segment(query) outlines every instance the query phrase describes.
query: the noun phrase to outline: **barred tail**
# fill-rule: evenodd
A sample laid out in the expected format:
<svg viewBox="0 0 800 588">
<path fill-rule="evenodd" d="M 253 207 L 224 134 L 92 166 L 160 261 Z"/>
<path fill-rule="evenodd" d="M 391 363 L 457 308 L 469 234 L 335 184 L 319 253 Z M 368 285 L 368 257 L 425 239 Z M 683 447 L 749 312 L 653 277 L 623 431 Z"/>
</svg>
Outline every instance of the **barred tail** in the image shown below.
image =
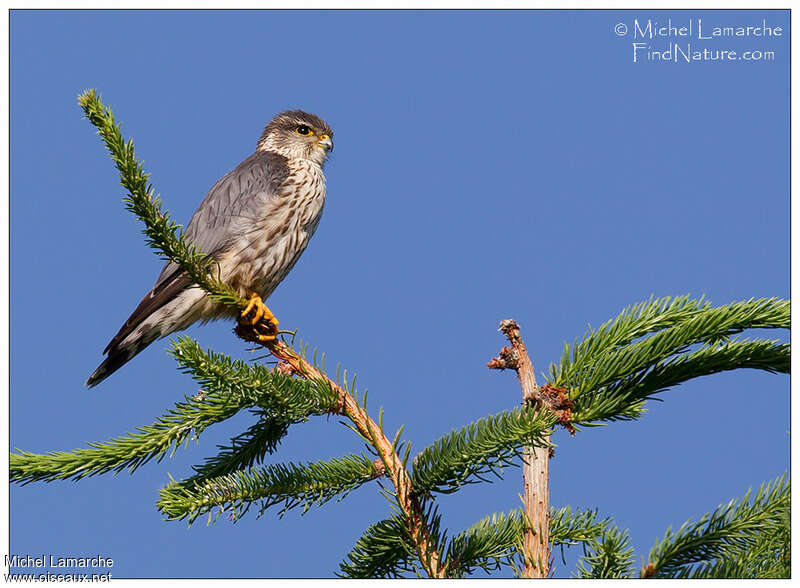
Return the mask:
<svg viewBox="0 0 800 588">
<path fill-rule="evenodd" d="M 94 387 L 120 368 L 148 346 L 159 337 L 159 333 L 156 331 L 145 334 L 134 341 L 125 340 L 107 350 L 108 356 L 97 368 L 88 379 L 85 384 L 89 388 Z"/>
</svg>

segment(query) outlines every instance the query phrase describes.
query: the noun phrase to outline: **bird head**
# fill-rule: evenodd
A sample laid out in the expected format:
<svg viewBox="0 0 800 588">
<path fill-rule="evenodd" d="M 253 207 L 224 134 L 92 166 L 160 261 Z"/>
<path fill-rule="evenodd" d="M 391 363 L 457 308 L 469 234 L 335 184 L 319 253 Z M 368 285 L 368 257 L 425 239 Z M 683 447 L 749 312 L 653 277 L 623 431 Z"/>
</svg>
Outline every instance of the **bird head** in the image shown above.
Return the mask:
<svg viewBox="0 0 800 588">
<path fill-rule="evenodd" d="M 329 153 L 333 148 L 333 131 L 327 123 L 316 115 L 299 110 L 289 110 L 276 115 L 267 125 L 258 143 L 258 150 L 275 152 L 289 159 L 298 159 L 309 160 L 321 166 L 325 161 Z"/>
</svg>

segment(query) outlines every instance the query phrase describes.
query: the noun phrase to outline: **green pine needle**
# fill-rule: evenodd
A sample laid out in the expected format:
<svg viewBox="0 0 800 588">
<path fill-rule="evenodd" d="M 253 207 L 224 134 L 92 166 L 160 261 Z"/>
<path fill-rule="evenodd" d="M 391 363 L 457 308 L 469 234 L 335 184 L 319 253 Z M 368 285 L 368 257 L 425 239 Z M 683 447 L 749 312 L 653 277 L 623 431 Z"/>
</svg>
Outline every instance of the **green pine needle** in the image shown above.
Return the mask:
<svg viewBox="0 0 800 588">
<path fill-rule="evenodd" d="M 380 475 L 372 461 L 364 455 L 351 455 L 340 458 L 303 464 L 277 464 L 237 471 L 213 478 L 198 476 L 181 482 L 173 481 L 160 491 L 159 509 L 169 520 L 188 519 L 190 524 L 199 516 L 218 508 L 218 515 L 228 511 L 234 520 L 241 518 L 254 502 L 260 502 L 259 516 L 272 506 L 282 504 L 279 516 L 296 507 L 302 507 L 302 513 L 306 512 L 313 506 L 323 504 L 337 496 L 341 500 L 352 490 Z"/>
<path fill-rule="evenodd" d="M 516 460 L 521 457 L 524 446 L 549 446 L 547 439 L 556 417 L 546 412 L 520 408 L 480 419 L 437 440 L 414 458 L 412 481 L 416 492 L 421 495 L 429 492 L 448 493 L 454 492 L 464 485 L 486 480 L 483 476 L 493 474 L 500 478 L 504 467 L 517 465 Z"/>
<path fill-rule="evenodd" d="M 161 210 L 161 200 L 148 182 L 150 175 L 144 172 L 143 166 L 136 158 L 132 139 L 124 140 L 119 125 L 115 123 L 112 111 L 103 104 L 100 96 L 94 88 L 82 93 L 77 100 L 89 121 L 95 126 L 120 174 L 121 184 L 129 194 L 124 200 L 126 208 L 137 216 L 145 225 L 143 230 L 148 245 L 156 250 L 163 259 L 176 263 L 186 274 L 192 282 L 203 289 L 214 299 L 225 304 L 244 308 L 246 301 L 231 287 L 217 278 L 217 267 L 215 263 L 185 240 L 181 226 L 172 220 L 168 213 Z"/>
<path fill-rule="evenodd" d="M 598 520 L 598 514 L 596 510 L 585 510 L 577 509 L 573 510 L 569 505 L 558 509 L 551 508 L 550 515 L 550 541 L 555 546 L 563 545 L 568 546 L 586 542 L 598 537 L 611 525 L 611 518 Z"/>
<path fill-rule="evenodd" d="M 648 558 L 648 577 L 669 578 L 692 577 L 726 577 L 743 578 L 766 577 L 783 569 L 789 570 L 788 517 L 790 506 L 790 484 L 786 475 L 760 488 L 751 500 L 749 491 L 741 500 L 733 500 L 702 517 L 697 522 L 687 521 L 675 533 L 669 528 L 664 538 L 653 547 Z"/>
<path fill-rule="evenodd" d="M 213 391 L 218 394 L 235 396 L 257 394 L 259 401 L 258 406 L 268 411 L 276 417 L 288 422 L 315 414 L 324 414 L 334 410 L 338 402 L 337 394 L 326 381 L 296 379 L 259 364 L 251 364 L 241 360 L 235 360 L 224 354 L 203 350 L 198 343 L 187 336 L 179 336 L 172 344 L 170 352 L 175 358 L 181 370 L 190 375 L 205 391 Z"/>
<path fill-rule="evenodd" d="M 231 417 L 240 410 L 255 405 L 258 399 L 255 394 L 232 397 L 222 394 L 209 393 L 203 398 L 187 397 L 150 426 L 139 427 L 137 433 L 130 433 L 104 442 L 90 443 L 90 449 L 78 449 L 68 452 L 58 451 L 42 454 L 20 451 L 10 454 L 10 479 L 14 482 L 50 481 L 62 479 L 78 479 L 112 471 L 119 472 L 126 469 L 131 473 L 152 459 L 159 461 L 168 455 L 172 456 L 182 442 L 195 438 L 207 427 Z"/>
<path fill-rule="evenodd" d="M 241 410 L 256 407 L 264 419 L 282 426 L 301 421 L 313 414 L 324 414 L 337 404 L 337 396 L 323 383 L 294 379 L 286 375 L 270 371 L 265 367 L 234 360 L 220 354 L 203 352 L 197 343 L 187 337 L 180 337 L 171 349 L 182 369 L 189 372 L 203 387 L 202 393 L 178 403 L 151 426 L 140 427 L 137 432 L 103 442 L 90 444 L 90 448 L 64 452 L 52 452 L 43 455 L 22 451 L 10 455 L 10 481 L 22 483 L 63 479 L 78 479 L 111 471 L 118 472 L 126 469 L 132 472 L 154 458 L 158 461 L 173 454 L 182 443 L 196 437 L 209 426 L 230 418 Z M 209 470 L 224 471 L 224 467 L 214 461 Z M 232 457 L 237 464 L 243 459 Z"/>
<path fill-rule="evenodd" d="M 741 368 L 751 368 L 784 373 L 789 371 L 790 346 L 776 341 L 730 339 L 734 335 L 751 328 L 788 328 L 790 321 L 790 301 L 777 299 L 753 299 L 712 308 L 708 302 L 683 296 L 673 299 L 668 297 L 641 303 L 623 311 L 617 318 L 588 333 L 582 341 L 565 347 L 560 364 L 550 368 L 551 384 L 566 388 L 575 405 L 572 411 L 572 422 L 576 425 L 595 425 L 607 421 L 635 419 L 643 414 L 645 400 L 673 386 L 696 377 Z"/>
<path fill-rule="evenodd" d="M 599 579 L 615 579 L 631 577 L 633 569 L 633 550 L 630 537 L 627 530 L 620 530 L 614 525 L 610 523 L 600 536 L 592 539 L 584 543 L 584 553 L 579 562 L 573 577 Z"/>
<path fill-rule="evenodd" d="M 519 560 L 519 549 L 525 528 L 524 516 L 518 508 L 508 513 L 495 513 L 480 520 L 474 525 L 451 539 L 444 553 L 449 577 L 464 577 L 479 568 L 489 572 L 505 565 L 514 566 L 514 559 Z M 413 546 L 409 543 L 402 519 L 394 516 L 371 526 L 361 537 L 340 567 L 342 576 L 353 578 L 387 578 L 400 577 L 402 573 L 415 573 L 420 570 Z M 553 545 L 573 545 L 591 540 L 602 534 L 611 523 L 608 519 L 598 521 L 596 512 L 589 510 L 575 510 L 566 507 L 550 510 L 550 537 Z"/>
<path fill-rule="evenodd" d="M 396 515 L 371 525 L 357 541 L 355 545 L 344 561 L 340 565 L 340 571 L 337 575 L 347 578 L 399 578 L 404 573 L 413 573 L 418 569 L 414 563 L 416 559 L 416 549 L 411 542 L 403 520 L 400 516 Z"/>
<path fill-rule="evenodd" d="M 509 513 L 495 513 L 482 519 L 465 531 L 453 537 L 448 547 L 447 558 L 449 571 L 452 576 L 462 577 L 471 574 L 478 568 L 488 572 L 499 569 L 504 565 L 511 565 L 518 554 L 518 549 L 525 527 L 524 517 L 518 509 Z"/>
</svg>

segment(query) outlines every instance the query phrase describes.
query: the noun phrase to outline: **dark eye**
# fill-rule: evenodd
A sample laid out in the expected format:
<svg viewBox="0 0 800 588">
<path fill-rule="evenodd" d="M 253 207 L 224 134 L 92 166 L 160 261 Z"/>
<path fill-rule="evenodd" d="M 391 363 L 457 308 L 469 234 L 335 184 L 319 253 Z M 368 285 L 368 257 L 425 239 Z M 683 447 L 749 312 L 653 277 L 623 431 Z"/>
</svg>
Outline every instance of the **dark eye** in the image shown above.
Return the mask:
<svg viewBox="0 0 800 588">
<path fill-rule="evenodd" d="M 309 127 L 305 125 L 299 125 L 296 129 L 296 131 L 299 135 L 306 136 L 313 134 L 313 133 Z"/>
</svg>

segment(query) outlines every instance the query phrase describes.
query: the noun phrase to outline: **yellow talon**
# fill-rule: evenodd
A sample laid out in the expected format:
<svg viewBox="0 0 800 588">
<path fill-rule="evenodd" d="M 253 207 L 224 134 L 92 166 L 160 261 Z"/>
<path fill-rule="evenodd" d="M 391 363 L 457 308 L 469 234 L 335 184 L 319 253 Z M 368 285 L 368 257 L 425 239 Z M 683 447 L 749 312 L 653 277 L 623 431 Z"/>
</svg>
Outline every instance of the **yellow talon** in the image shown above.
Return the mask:
<svg viewBox="0 0 800 588">
<path fill-rule="evenodd" d="M 272 323 L 277 326 L 279 324 L 278 321 L 268 307 L 262 303 L 263 312 L 262 319 Z"/>
<path fill-rule="evenodd" d="M 251 294 L 245 307 L 241 312 L 239 318 L 239 326 L 236 330 L 237 334 L 248 340 L 264 343 L 275 341 L 278 334 L 278 321 L 273 314 L 256 293 Z"/>
<path fill-rule="evenodd" d="M 261 299 L 257 294 L 252 294 L 249 299 L 248 303 L 239 316 L 243 321 L 250 313 L 254 311 L 254 317 L 245 321 L 251 325 L 254 325 L 258 323 L 264 315 L 264 311 L 270 312 L 269 311 Z"/>
</svg>

